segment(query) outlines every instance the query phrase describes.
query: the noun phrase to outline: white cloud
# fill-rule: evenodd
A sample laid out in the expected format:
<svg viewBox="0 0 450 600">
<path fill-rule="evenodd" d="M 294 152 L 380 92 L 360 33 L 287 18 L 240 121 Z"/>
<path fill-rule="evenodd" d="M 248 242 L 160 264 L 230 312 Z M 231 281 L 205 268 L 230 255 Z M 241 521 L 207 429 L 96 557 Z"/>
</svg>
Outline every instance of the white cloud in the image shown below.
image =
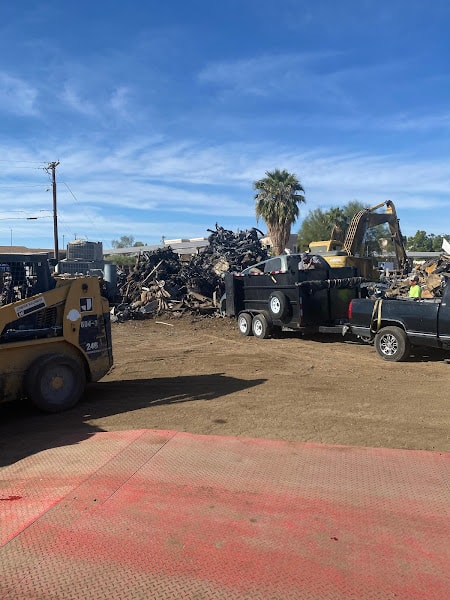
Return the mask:
<svg viewBox="0 0 450 600">
<path fill-rule="evenodd" d="M 214 197 L 222 203 L 235 192 L 238 197 L 244 193 L 253 198 L 252 182 L 264 175 L 265 171 L 275 168 L 284 168 L 297 173 L 311 198 L 314 190 L 325 190 L 332 203 L 334 198 L 346 196 L 348 201 L 357 195 L 368 198 L 388 193 L 416 194 L 448 197 L 450 186 L 450 171 L 448 167 L 448 157 L 426 159 L 398 154 L 346 153 L 329 149 L 301 150 L 285 148 L 273 145 L 239 144 L 203 145 L 188 140 L 177 142 L 155 138 L 152 143 L 137 138 L 126 145 L 113 147 L 107 155 L 101 144 L 74 155 L 67 150 L 59 153 L 61 164 L 59 168 L 61 178 L 67 178 L 68 184 L 75 179 L 79 197 L 81 189 L 87 198 L 97 196 L 122 198 L 129 198 L 134 206 L 148 208 L 147 201 L 152 207 L 155 201 L 175 205 L 182 199 L 181 210 L 194 204 L 207 206 L 208 198 Z"/>
<path fill-rule="evenodd" d="M 315 53 L 268 55 L 233 61 L 226 61 L 211 63 L 202 70 L 198 76 L 200 82 L 214 84 L 221 88 L 230 92 L 265 97 L 275 95 L 279 100 L 283 98 L 309 98 L 314 97 L 323 100 L 337 97 L 347 102 L 347 96 L 344 90 L 339 88 L 333 76 L 334 68 L 325 68 L 326 62 L 335 58 L 338 53 L 326 52 Z M 323 73 L 319 73 L 317 67 L 321 63 Z"/>
<path fill-rule="evenodd" d="M 8 74 L 4 72 L 0 72 L 0 110 L 6 112 L 21 116 L 31 116 L 35 115 L 37 111 L 36 106 L 36 101 L 38 94 L 37 90 L 26 81 L 17 77 Z"/>
<path fill-rule="evenodd" d="M 83 98 L 78 89 L 72 84 L 66 83 L 61 94 L 61 99 L 66 106 L 73 111 L 86 116 L 94 117 L 98 114 L 98 110 L 94 104 L 85 98 Z"/>
<path fill-rule="evenodd" d="M 114 90 L 110 98 L 109 103 L 114 112 L 123 118 L 129 118 L 129 100 L 130 92 L 129 88 L 124 86 L 120 86 Z"/>
<path fill-rule="evenodd" d="M 162 235 L 170 237 L 187 237 L 202 235 L 217 222 L 225 227 L 246 228 L 255 226 L 253 182 L 273 168 L 284 168 L 297 174 L 305 187 L 307 204 L 301 207 L 301 217 L 296 227 L 310 210 L 342 205 L 356 199 L 371 207 L 389 198 L 395 203 L 404 233 L 410 235 L 420 228 L 437 233 L 450 231 L 450 222 L 445 222 L 450 212 L 450 174 L 447 157 L 432 160 L 396 154 L 345 153 L 328 149 L 302 150 L 266 144 L 219 144 L 202 146 L 198 143 L 187 140 L 175 142 L 156 136 L 151 140 L 135 138 L 122 145 L 115 145 L 106 152 L 102 142 L 80 150 L 78 145 L 57 148 L 60 165 L 57 170 L 59 212 L 61 233 L 68 239 L 74 232 L 92 239 L 98 238 L 106 243 L 118 236 L 128 234 L 151 244 Z M 36 167 L 31 170 L 20 171 L 21 181 L 11 168 L 0 186 L 0 208 L 8 218 L 12 194 L 15 209 L 31 212 L 51 208 L 51 192 L 46 192 L 49 177 Z M 40 235 L 45 228 L 51 241 L 51 223 L 43 220 L 33 227 L 23 221 L 13 221 L 11 227 L 29 230 L 33 236 Z M 10 182 L 13 192 L 5 186 Z"/>
<path fill-rule="evenodd" d="M 450 128 L 450 113 L 446 112 L 442 113 L 435 113 L 427 115 L 419 114 L 402 114 L 391 116 L 387 118 L 378 120 L 378 125 L 392 131 L 404 131 L 425 132 Z"/>
</svg>

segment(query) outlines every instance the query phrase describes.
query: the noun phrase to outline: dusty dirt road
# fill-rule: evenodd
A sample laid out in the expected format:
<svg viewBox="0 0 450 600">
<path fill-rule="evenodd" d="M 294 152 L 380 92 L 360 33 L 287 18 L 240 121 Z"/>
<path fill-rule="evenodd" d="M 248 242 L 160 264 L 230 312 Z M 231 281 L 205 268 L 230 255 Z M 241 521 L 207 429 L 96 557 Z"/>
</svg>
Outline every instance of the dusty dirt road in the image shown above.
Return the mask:
<svg viewBox="0 0 450 600">
<path fill-rule="evenodd" d="M 243 436 L 360 446 L 433 450 L 450 452 L 450 353 L 422 353 L 403 363 L 387 363 L 379 358 L 373 347 L 333 337 L 305 339 L 289 333 L 274 339 L 261 340 L 239 335 L 234 319 L 185 317 L 177 319 L 169 316 L 160 319 L 112 324 L 115 366 L 101 382 L 92 385 L 79 405 L 70 411 L 55 415 L 42 414 L 22 403 L 0 405 L 0 467 L 14 461 L 71 437 L 73 444 L 94 432 L 130 429 L 158 429 L 184 431 L 192 433 Z"/>
</svg>

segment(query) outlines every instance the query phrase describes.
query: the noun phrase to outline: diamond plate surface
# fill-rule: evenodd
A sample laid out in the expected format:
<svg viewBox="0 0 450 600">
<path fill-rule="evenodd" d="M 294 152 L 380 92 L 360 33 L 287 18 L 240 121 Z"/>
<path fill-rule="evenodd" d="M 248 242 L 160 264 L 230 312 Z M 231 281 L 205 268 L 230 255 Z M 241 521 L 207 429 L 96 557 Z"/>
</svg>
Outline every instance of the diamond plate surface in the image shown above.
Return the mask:
<svg viewBox="0 0 450 600">
<path fill-rule="evenodd" d="M 5 599 L 173 599 L 281 600 L 300 599 L 393 599 L 442 600 L 450 596 L 449 570 L 450 508 L 449 472 L 450 455 L 441 453 L 344 447 L 250 439 L 201 436 L 165 431 L 99 432 L 81 443 L 50 449 L 1 470 L 0 505 L 0 598 Z"/>
</svg>

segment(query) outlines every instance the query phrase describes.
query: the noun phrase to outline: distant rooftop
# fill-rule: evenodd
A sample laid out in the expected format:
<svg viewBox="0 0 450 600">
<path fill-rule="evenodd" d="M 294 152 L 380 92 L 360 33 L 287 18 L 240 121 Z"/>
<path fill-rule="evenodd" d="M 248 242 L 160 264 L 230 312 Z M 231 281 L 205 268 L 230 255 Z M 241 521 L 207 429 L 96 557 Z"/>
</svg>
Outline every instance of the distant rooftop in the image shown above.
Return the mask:
<svg viewBox="0 0 450 600">
<path fill-rule="evenodd" d="M 0 254 L 47 254 L 52 257 L 54 253 L 54 249 L 29 248 L 24 246 L 13 246 L 0 246 Z"/>
<path fill-rule="evenodd" d="M 196 254 L 201 250 L 208 246 L 208 238 L 189 238 L 191 239 L 177 238 L 179 239 L 168 240 L 164 240 L 164 242 L 158 245 L 135 246 L 124 248 L 117 248 L 104 250 L 104 255 L 109 255 L 138 254 L 142 252 L 149 252 L 170 247 L 173 251 L 181 255 Z"/>
</svg>

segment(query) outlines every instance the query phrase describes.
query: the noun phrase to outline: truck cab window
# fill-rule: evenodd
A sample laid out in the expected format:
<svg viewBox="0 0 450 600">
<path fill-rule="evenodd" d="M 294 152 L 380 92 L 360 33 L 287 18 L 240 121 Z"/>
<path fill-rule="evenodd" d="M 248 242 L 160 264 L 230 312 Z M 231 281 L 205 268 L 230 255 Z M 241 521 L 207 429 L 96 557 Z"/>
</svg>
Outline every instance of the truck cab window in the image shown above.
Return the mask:
<svg viewBox="0 0 450 600">
<path fill-rule="evenodd" d="M 264 272 L 266 273 L 276 271 L 280 271 L 282 267 L 280 258 L 274 258 L 267 261 L 264 266 Z"/>
</svg>

